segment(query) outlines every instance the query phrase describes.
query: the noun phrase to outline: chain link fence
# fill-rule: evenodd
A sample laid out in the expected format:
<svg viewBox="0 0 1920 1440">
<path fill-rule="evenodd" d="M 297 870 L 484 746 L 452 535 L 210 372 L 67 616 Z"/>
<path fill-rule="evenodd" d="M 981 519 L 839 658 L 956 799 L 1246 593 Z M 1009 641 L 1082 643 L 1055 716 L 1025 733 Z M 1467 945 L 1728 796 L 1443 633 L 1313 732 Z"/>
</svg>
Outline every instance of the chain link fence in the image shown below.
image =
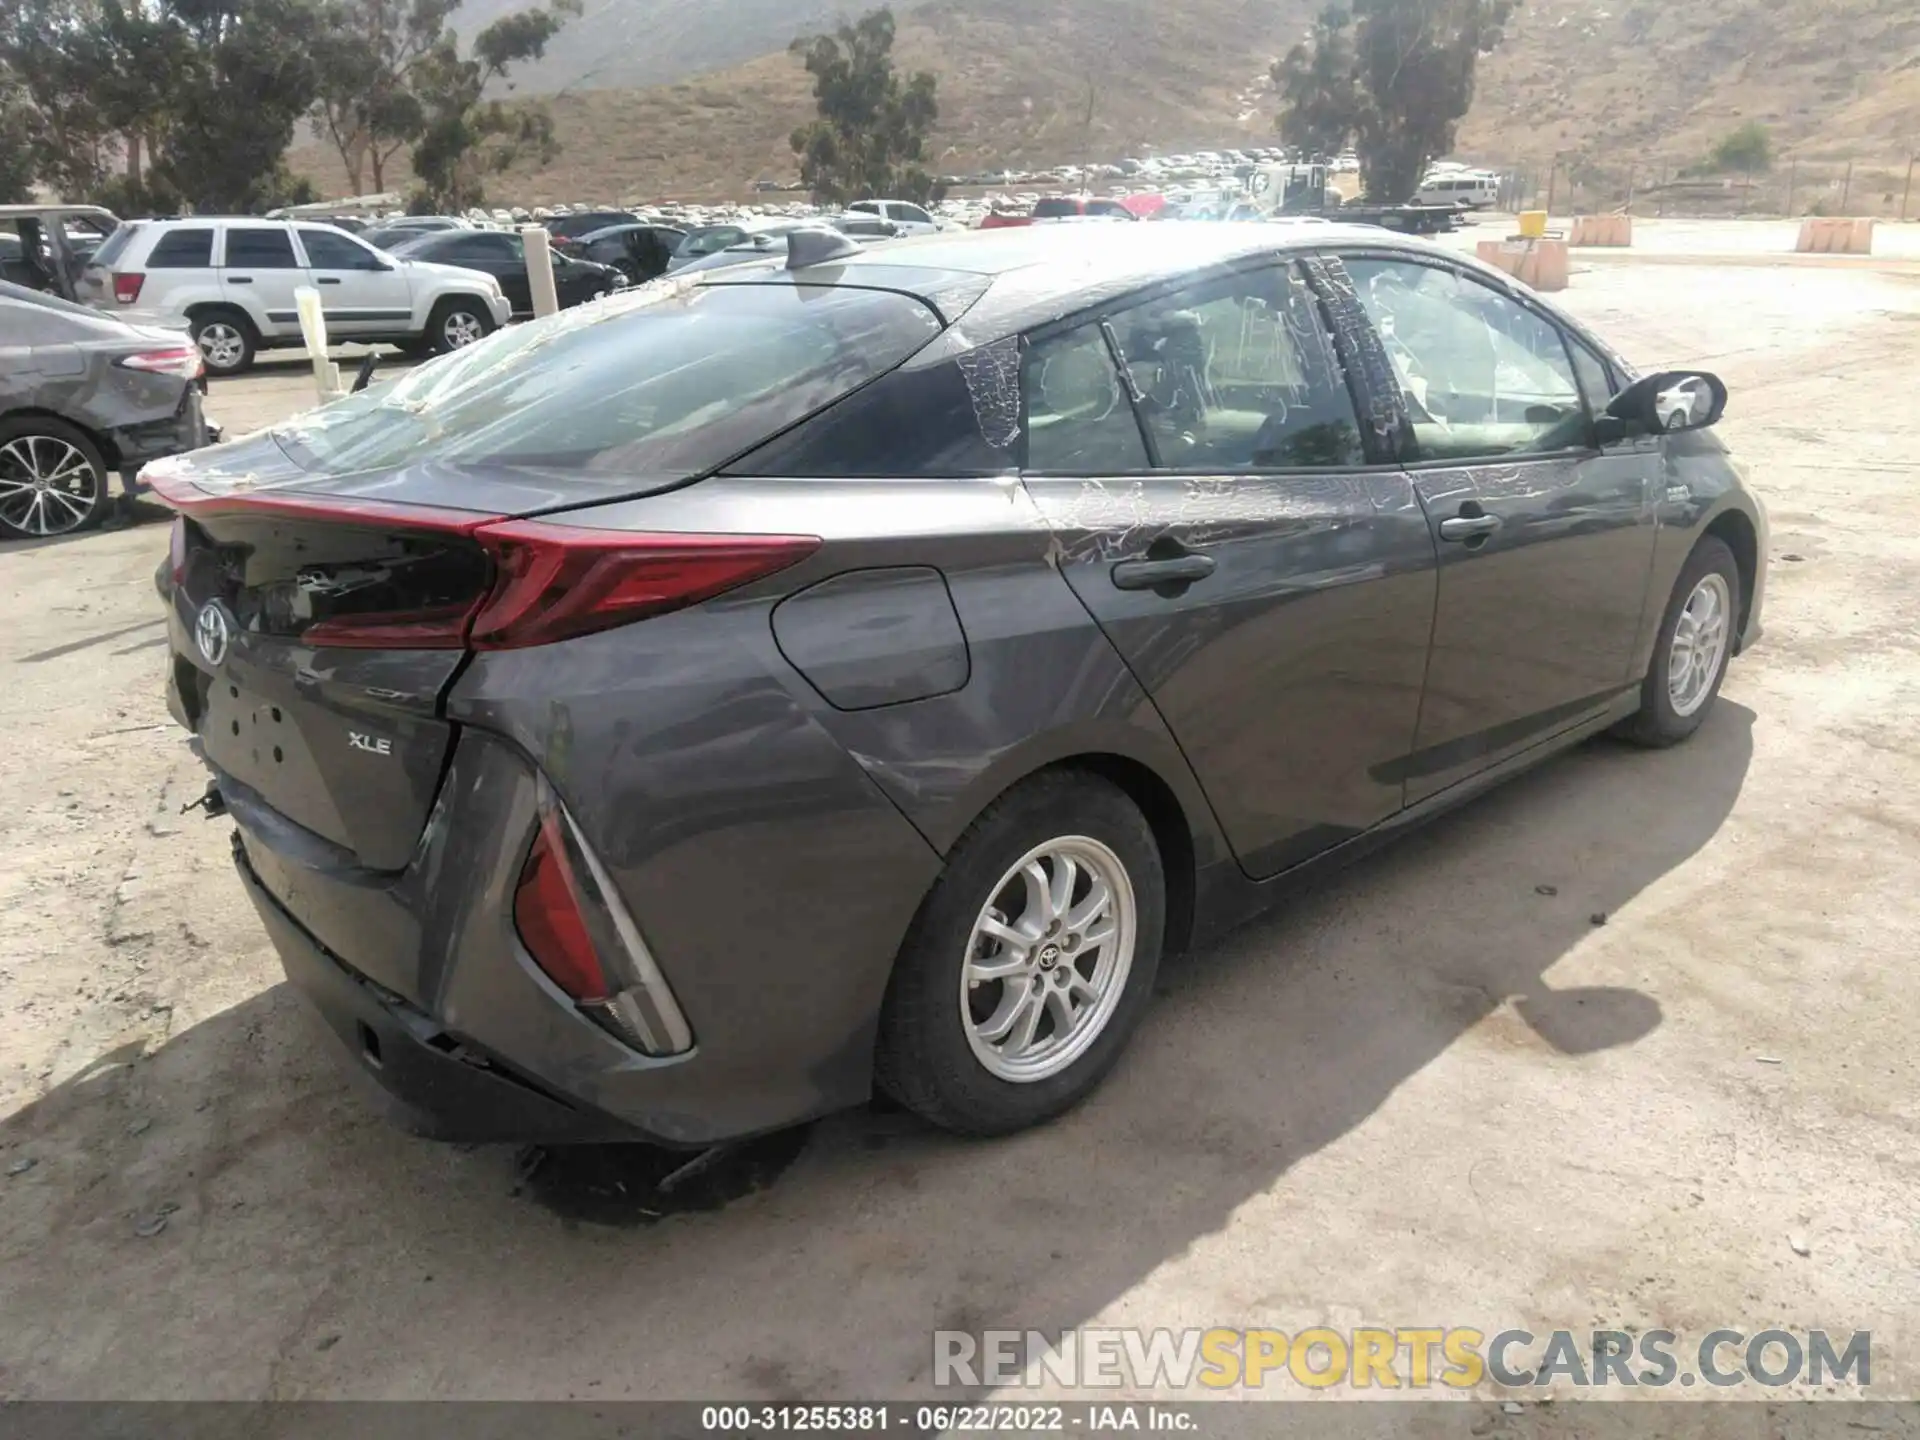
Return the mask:
<svg viewBox="0 0 1920 1440">
<path fill-rule="evenodd" d="M 1495 167 L 1501 178 L 1499 205 L 1502 210 L 1547 209 L 1557 214 L 1630 212 L 1636 215 L 1702 218 L 1738 217 L 1868 216 L 1893 220 L 1920 220 L 1920 157 L 1892 165 L 1882 160 L 1802 160 L 1788 155 L 1759 172 L 1701 174 L 1694 168 L 1658 161 L 1595 163 L 1572 156 L 1533 166 Z"/>
</svg>

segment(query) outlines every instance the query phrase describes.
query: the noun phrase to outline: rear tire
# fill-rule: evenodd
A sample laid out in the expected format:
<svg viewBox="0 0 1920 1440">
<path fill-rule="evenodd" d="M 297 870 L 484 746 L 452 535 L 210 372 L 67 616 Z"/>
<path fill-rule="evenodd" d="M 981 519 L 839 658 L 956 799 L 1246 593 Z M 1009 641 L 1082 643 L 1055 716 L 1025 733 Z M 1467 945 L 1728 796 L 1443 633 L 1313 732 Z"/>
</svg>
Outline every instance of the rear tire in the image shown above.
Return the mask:
<svg viewBox="0 0 1920 1440">
<path fill-rule="evenodd" d="M 1742 603 L 1741 577 L 1731 550 L 1718 537 L 1706 536 L 1698 543 L 1681 572 L 1664 613 L 1652 660 L 1643 683 L 1640 711 L 1616 728 L 1617 735 L 1648 748 L 1665 748 L 1689 737 L 1703 723 L 1717 699 L 1735 643 Z"/>
<path fill-rule="evenodd" d="M 98 524 L 111 506 L 110 473 L 96 444 L 81 430 L 55 419 L 36 416 L 0 422 L 0 539 L 35 539 L 79 533 Z"/>
<path fill-rule="evenodd" d="M 1136 805 L 1114 785 L 1088 774 L 1061 769 L 1031 778 L 998 799 L 956 843 L 944 875 L 926 898 L 902 948 L 882 1011 L 875 1076 L 883 1091 L 936 1125 L 968 1135 L 1004 1135 L 1054 1118 L 1086 1097 L 1114 1065 L 1149 1003 L 1163 940 L 1166 886 L 1162 861 L 1152 830 Z"/>
<path fill-rule="evenodd" d="M 483 338 L 496 328 L 490 311 L 478 301 L 467 297 L 452 297 L 442 300 L 435 306 L 429 319 L 426 339 L 436 354 L 445 354 L 463 348 Z"/>
<path fill-rule="evenodd" d="M 233 376 L 244 372 L 253 365 L 259 346 L 259 336 L 249 318 L 238 310 L 220 308 L 200 311 L 190 318 L 190 329 L 208 374 L 221 377 Z"/>
</svg>

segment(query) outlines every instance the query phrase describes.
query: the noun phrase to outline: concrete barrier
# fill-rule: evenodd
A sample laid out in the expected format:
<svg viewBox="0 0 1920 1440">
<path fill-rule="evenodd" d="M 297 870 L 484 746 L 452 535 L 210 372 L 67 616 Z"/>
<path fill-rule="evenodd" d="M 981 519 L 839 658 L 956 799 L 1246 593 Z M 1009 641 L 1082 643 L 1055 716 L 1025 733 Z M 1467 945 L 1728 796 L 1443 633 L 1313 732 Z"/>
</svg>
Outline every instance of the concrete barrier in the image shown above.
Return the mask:
<svg viewBox="0 0 1920 1440">
<path fill-rule="evenodd" d="M 1475 247 L 1478 258 L 1541 292 L 1565 290 L 1569 282 L 1568 241 L 1561 239 L 1537 239 L 1522 236 L 1500 241 L 1479 241 Z"/>
<path fill-rule="evenodd" d="M 1632 243 L 1632 216 L 1623 213 L 1574 217 L 1568 243 L 1577 247 L 1630 247 Z"/>
<path fill-rule="evenodd" d="M 1795 247 L 1797 253 L 1871 254 L 1875 221 L 1871 218 L 1829 217 L 1808 217 L 1802 221 Z"/>
</svg>

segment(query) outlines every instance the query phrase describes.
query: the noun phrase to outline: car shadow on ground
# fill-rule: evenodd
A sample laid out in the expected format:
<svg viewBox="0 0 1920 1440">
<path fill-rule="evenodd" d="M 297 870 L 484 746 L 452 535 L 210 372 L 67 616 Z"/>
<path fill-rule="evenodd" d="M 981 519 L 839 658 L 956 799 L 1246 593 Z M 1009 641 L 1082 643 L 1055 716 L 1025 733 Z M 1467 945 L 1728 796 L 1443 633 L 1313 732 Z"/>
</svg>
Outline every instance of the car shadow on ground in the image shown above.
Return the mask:
<svg viewBox="0 0 1920 1440">
<path fill-rule="evenodd" d="M 1323 883 L 1215 947 L 1171 963 L 1133 1050 L 1093 1100 L 1051 1127 L 1000 1142 L 963 1143 L 877 1105 L 750 1147 L 660 1188 L 691 1157 L 598 1150 L 569 1155 L 441 1147 L 395 1134 L 378 1120 L 286 985 L 275 986 L 141 1054 L 114 1052 L 0 1125 L 0 1170 L 32 1160 L 5 1185 L 4 1252 L 15 1256 L 12 1312 L 36 1316 L 37 1338 L 3 1342 L 0 1389 L 16 1395 L 437 1395 L 821 1399 L 928 1394 L 934 1329 L 1058 1329 L 1084 1323 L 1165 1323 L 1115 1305 L 1159 1267 L 1191 1261 L 1251 1201 L 1287 1210 L 1287 1174 L 1351 1133 L 1452 1046 L 1469 1043 L 1490 1083 L 1485 1115 L 1434 1138 L 1435 1153 L 1461 1162 L 1526 1140 L 1497 1104 L 1507 1077 L 1637 1043 L 1664 1021 L 1660 1004 L 1640 990 L 1554 981 L 1551 968 L 1715 836 L 1739 795 L 1751 761 L 1753 712 L 1725 699 L 1689 745 L 1647 753 L 1604 740 L 1581 747 Z M 1178 1323 L 1235 1323 L 1221 1296 L 1249 1307 L 1287 1289 L 1290 1259 L 1208 1261 L 1211 1310 Z M 1402 1191 L 1419 1193 L 1433 1157 L 1408 1155 Z"/>
</svg>

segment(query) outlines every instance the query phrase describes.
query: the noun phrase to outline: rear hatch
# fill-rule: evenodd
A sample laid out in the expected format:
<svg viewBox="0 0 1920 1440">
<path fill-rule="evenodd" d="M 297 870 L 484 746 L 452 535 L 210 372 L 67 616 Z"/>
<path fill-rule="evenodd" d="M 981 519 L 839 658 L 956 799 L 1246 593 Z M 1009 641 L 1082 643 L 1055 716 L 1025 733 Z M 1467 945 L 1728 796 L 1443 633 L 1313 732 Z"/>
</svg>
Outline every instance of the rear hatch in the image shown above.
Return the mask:
<svg viewBox="0 0 1920 1440">
<path fill-rule="evenodd" d="M 456 739 L 442 702 L 471 651 L 548 644 L 694 603 L 792 564 L 819 544 L 813 537 L 642 533 L 611 527 L 596 506 L 677 487 L 702 477 L 902 362 L 940 332 L 942 322 L 924 302 L 891 291 L 778 283 L 633 293 L 513 330 L 272 431 L 148 467 L 154 492 L 179 512 L 164 584 L 172 604 L 172 703 L 224 781 L 375 871 L 404 869 L 416 849 Z"/>
</svg>

